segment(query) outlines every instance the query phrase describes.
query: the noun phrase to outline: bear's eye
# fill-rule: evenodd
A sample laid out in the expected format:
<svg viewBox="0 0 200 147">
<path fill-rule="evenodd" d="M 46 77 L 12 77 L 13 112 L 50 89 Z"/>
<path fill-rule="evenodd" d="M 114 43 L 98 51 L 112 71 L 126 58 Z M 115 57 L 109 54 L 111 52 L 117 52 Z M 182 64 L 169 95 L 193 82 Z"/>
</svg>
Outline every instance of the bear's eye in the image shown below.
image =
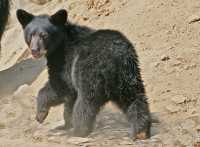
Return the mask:
<svg viewBox="0 0 200 147">
<path fill-rule="evenodd" d="M 43 39 L 47 39 L 48 38 L 48 34 L 46 33 L 41 33 L 40 35 Z"/>
</svg>

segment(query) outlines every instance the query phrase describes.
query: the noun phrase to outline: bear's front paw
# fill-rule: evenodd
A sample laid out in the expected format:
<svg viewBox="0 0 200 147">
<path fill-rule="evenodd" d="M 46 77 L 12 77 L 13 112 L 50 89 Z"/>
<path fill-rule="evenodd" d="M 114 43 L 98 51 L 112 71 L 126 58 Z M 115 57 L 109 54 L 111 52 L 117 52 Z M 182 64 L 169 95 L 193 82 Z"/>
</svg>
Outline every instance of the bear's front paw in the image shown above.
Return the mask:
<svg viewBox="0 0 200 147">
<path fill-rule="evenodd" d="M 46 118 L 48 114 L 48 111 L 44 111 L 42 112 L 37 112 L 36 117 L 36 119 L 39 123 L 43 123 Z"/>
</svg>

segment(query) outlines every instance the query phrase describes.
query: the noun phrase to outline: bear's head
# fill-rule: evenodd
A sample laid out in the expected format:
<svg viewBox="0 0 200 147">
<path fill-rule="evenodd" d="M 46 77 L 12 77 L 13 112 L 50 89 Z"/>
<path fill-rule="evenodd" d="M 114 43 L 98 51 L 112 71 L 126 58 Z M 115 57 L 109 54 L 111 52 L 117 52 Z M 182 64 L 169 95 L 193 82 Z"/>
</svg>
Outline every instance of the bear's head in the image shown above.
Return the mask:
<svg viewBox="0 0 200 147">
<path fill-rule="evenodd" d="M 65 40 L 65 24 L 67 20 L 67 11 L 62 9 L 58 11 L 54 14 L 50 16 L 48 15 L 40 15 L 36 16 L 21 9 L 18 9 L 16 13 L 18 21 L 19 21 L 23 29 L 24 33 L 24 37 L 27 44 L 34 58 L 38 58 L 44 55 L 48 55 L 52 54 L 55 50 L 62 46 Z"/>
</svg>

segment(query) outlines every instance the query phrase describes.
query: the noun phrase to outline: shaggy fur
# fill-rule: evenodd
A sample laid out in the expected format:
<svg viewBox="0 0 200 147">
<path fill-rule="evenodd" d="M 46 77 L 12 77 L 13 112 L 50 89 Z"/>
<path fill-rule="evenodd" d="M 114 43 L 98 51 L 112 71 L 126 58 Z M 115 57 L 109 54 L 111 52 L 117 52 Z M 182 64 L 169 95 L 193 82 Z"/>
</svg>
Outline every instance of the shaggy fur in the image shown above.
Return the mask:
<svg viewBox="0 0 200 147">
<path fill-rule="evenodd" d="M 92 131 L 94 122 L 100 109 L 106 102 L 111 101 L 117 104 L 121 110 L 125 113 L 130 124 L 130 134 L 133 139 L 137 138 L 142 139 L 146 138 L 150 136 L 150 128 L 151 124 L 148 104 L 138 64 L 138 58 L 135 49 L 128 39 L 118 31 L 110 30 L 100 30 L 94 31 L 84 27 L 70 24 L 64 25 L 68 15 L 65 10 L 61 10 L 51 16 L 42 15 L 38 16 L 34 16 L 22 10 L 17 10 L 17 16 L 24 29 L 25 39 L 32 51 L 37 50 L 37 58 L 41 54 L 41 50 L 47 50 L 46 54 L 49 77 L 49 80 L 44 88 L 40 90 L 37 100 L 38 100 L 38 114 L 46 113 L 36 118 L 41 122 L 44 120 L 48 113 L 49 107 L 64 103 L 64 117 L 67 128 L 73 127 L 75 136 L 86 136 Z M 39 36 L 39 40 L 35 42 L 34 36 Z M 33 48 L 30 44 L 35 44 L 38 46 Z M 145 135 L 141 137 L 141 132 Z"/>
</svg>

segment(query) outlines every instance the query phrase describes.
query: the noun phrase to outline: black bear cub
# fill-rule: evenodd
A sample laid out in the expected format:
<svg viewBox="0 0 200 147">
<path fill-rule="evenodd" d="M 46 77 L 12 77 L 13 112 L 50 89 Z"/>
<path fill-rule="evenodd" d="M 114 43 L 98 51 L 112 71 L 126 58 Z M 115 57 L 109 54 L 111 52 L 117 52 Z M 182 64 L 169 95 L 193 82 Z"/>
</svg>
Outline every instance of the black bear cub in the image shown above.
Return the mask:
<svg viewBox="0 0 200 147">
<path fill-rule="evenodd" d="M 118 105 L 121 110 L 125 113 L 130 124 L 130 135 L 132 139 L 145 139 L 150 137 L 150 133 L 151 121 L 148 103 L 145 95 L 145 91 L 138 64 L 138 58 L 134 48 L 130 41 L 118 31 L 108 30 L 97 30 L 95 31 L 88 28 L 72 24 L 67 20 L 67 12 L 64 10 L 60 10 L 51 16 L 47 15 L 43 15 L 35 16 L 23 10 L 17 10 L 17 17 L 24 30 L 25 41 L 29 47 L 33 57 L 38 58 L 44 55 L 46 55 L 49 78 L 49 80 L 43 88 L 39 92 L 37 99 L 37 119 L 41 124 L 46 117 L 51 106 L 55 106 L 64 102 L 64 110 L 65 128 L 68 129 L 72 127 L 74 128 L 74 135 L 83 137 L 89 135 L 93 128 L 96 117 L 101 108 L 106 102 L 111 101 Z"/>
</svg>

